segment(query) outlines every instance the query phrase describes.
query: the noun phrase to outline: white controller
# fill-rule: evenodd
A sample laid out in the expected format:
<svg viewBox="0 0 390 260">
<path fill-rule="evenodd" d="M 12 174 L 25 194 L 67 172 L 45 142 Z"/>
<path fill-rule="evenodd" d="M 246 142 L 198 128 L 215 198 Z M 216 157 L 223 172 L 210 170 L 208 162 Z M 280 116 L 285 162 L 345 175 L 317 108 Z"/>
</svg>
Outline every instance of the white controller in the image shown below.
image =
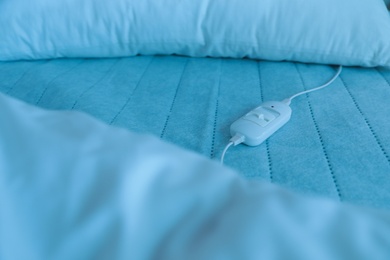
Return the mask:
<svg viewBox="0 0 390 260">
<path fill-rule="evenodd" d="M 232 136 L 239 134 L 245 137 L 244 144 L 251 146 L 257 146 L 263 142 L 285 124 L 289 121 L 292 111 L 290 107 L 286 104 L 282 102 L 274 101 L 270 101 L 262 104 L 245 115 L 233 123 L 230 128 L 230 132 Z"/>
</svg>

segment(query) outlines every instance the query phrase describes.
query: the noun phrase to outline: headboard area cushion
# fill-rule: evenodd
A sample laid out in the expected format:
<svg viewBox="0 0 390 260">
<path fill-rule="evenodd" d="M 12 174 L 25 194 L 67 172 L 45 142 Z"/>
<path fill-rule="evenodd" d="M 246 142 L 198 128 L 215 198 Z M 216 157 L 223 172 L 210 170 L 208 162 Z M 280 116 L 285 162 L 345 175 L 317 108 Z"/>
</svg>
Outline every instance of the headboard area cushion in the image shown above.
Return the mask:
<svg viewBox="0 0 390 260">
<path fill-rule="evenodd" d="M 317 63 L 372 67 L 377 66 L 390 66 L 390 22 L 389 15 L 382 0 L 313 0 L 309 1 L 303 0 L 228 0 L 167 0 L 163 1 L 149 0 L 118 0 L 114 1 L 96 0 L 39 0 L 33 1 L 14 0 L 0 2 L 0 60 L 41 59 L 71 57 L 112 57 L 138 55 L 173 54 L 202 57 L 206 56 L 217 57 L 265 59 L 278 61 L 283 60 Z"/>
</svg>

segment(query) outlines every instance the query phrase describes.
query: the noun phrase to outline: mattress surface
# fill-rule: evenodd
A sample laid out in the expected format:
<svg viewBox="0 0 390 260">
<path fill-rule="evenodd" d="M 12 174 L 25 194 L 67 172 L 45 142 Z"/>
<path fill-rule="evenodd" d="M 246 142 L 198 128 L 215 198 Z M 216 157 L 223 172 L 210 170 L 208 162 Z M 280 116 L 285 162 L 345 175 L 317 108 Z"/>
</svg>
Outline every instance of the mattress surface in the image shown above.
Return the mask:
<svg viewBox="0 0 390 260">
<path fill-rule="evenodd" d="M 107 123 L 137 132 L 154 134 L 167 141 L 217 160 L 230 137 L 229 127 L 235 120 L 264 101 L 281 100 L 301 91 L 321 85 L 330 79 L 336 71 L 336 67 L 287 62 L 179 57 L 175 56 L 138 56 L 129 58 L 107 59 L 70 59 L 6 62 L 0 62 L 0 91 L 27 102 L 47 109 L 83 111 Z M 255 147 L 240 145 L 229 150 L 225 158 L 225 164 L 237 170 L 246 178 L 267 180 L 306 194 L 324 196 L 345 202 L 390 209 L 390 117 L 388 103 L 390 99 L 390 71 L 381 69 L 345 68 L 340 77 L 328 88 L 298 97 L 291 104 L 293 113 L 290 121 L 262 145 Z"/>
</svg>

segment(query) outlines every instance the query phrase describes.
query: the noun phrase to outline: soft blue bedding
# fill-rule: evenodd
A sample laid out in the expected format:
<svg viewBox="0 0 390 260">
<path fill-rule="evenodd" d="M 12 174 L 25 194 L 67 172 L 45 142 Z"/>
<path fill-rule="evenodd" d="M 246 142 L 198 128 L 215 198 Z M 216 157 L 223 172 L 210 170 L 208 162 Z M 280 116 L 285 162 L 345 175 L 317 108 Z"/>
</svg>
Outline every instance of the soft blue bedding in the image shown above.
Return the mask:
<svg viewBox="0 0 390 260">
<path fill-rule="evenodd" d="M 34 105 L 50 109 L 83 111 L 107 123 L 141 133 L 149 133 L 175 144 L 217 160 L 229 138 L 229 127 L 232 122 L 263 101 L 281 100 L 295 93 L 325 83 L 335 72 L 335 68 L 330 66 L 283 62 L 268 62 L 264 61 L 153 56 L 139 56 L 129 58 L 107 59 L 74 59 L 4 62 L 0 63 L 0 91 Z M 247 178 L 264 180 L 279 184 L 304 194 L 316 194 L 344 202 L 390 209 L 390 139 L 389 128 L 390 116 L 388 105 L 390 98 L 390 71 L 379 69 L 345 68 L 340 78 L 328 88 L 296 99 L 291 105 L 293 112 L 290 122 L 265 143 L 257 147 L 236 146 L 227 152 L 225 163 Z"/>
<path fill-rule="evenodd" d="M 390 216 L 389 212 L 354 207 L 323 199 L 302 197 L 266 182 L 250 181 L 241 178 L 233 171 L 206 158 L 163 142 L 151 136 L 139 135 L 104 124 L 82 113 L 63 111 L 46 111 L 0 94 L 0 259 L 59 259 L 179 259 L 375 259 L 388 260 L 390 253 Z"/>
<path fill-rule="evenodd" d="M 299 0 L 233 0 L 228 2 L 221 0 L 114 1 L 88 0 L 34 1 L 15 0 L 0 2 L 0 259 L 390 259 L 390 112 L 390 18 L 382 0 L 307 1 Z M 225 158 L 226 168 L 217 163 L 229 138 L 229 125 L 248 111 L 265 101 L 280 101 L 294 94 L 326 83 L 334 74 L 337 67 L 313 64 L 377 67 L 372 69 L 345 67 L 340 77 L 328 88 L 296 98 L 291 105 L 293 115 L 287 125 L 258 147 L 237 146 L 230 149 Z"/>
</svg>

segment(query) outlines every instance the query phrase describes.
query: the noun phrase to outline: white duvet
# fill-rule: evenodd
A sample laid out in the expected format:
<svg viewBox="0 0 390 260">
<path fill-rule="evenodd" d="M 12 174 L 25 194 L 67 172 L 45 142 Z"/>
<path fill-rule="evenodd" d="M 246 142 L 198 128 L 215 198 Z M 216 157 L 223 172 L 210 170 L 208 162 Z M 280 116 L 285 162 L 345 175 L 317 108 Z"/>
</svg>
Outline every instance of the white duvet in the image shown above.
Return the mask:
<svg viewBox="0 0 390 260">
<path fill-rule="evenodd" d="M 0 259 L 390 259 L 390 215 L 386 212 L 353 207 L 321 199 L 301 197 L 271 184 L 242 179 L 237 173 L 201 156 L 178 148 L 150 136 L 137 135 L 124 130 L 108 126 L 82 113 L 46 111 L 26 104 L 0 94 Z"/>
</svg>

